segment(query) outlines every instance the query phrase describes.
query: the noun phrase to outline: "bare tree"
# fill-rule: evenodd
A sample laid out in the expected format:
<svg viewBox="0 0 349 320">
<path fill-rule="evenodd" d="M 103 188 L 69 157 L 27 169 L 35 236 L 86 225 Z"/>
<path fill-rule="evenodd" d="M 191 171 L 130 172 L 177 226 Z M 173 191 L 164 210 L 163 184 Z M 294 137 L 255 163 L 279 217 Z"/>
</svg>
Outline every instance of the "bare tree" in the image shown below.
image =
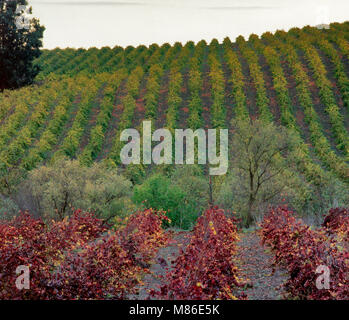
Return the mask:
<svg viewBox="0 0 349 320">
<path fill-rule="evenodd" d="M 278 183 L 278 179 L 288 170 L 289 166 L 292 162 L 292 157 L 290 157 L 290 152 L 296 144 L 297 141 L 295 135 L 291 134 L 286 128 L 268 123 L 259 120 L 251 121 L 233 121 L 234 133 L 232 140 L 232 160 L 233 170 L 239 170 L 247 192 L 246 199 L 246 216 L 245 223 L 247 227 L 253 222 L 253 213 L 256 207 L 257 201 L 268 202 L 282 191 L 286 185 L 282 183 Z"/>
</svg>

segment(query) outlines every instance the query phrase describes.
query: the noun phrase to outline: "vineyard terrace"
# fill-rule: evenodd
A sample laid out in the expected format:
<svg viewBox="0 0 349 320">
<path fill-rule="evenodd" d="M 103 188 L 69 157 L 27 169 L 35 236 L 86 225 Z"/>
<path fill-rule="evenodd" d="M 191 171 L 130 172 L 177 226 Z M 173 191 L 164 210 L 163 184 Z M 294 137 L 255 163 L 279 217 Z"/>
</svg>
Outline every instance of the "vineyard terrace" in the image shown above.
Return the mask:
<svg viewBox="0 0 349 320">
<path fill-rule="evenodd" d="M 173 130 L 175 135 L 174 142 L 175 155 L 173 158 L 173 137 L 171 131 L 165 128 L 157 129 L 152 133 L 151 121 L 143 121 L 143 128 L 142 137 L 137 129 L 126 129 L 121 132 L 120 141 L 127 142 L 120 152 L 120 158 L 122 163 L 126 165 L 131 164 L 141 164 L 141 149 L 143 154 L 142 161 L 143 164 L 172 164 L 174 159 L 174 164 L 184 164 L 184 146 L 186 155 L 185 160 L 185 164 L 195 164 L 195 150 L 197 150 L 197 164 L 204 164 L 208 163 L 214 166 L 209 168 L 209 175 L 221 175 L 226 174 L 228 167 L 228 129 L 219 129 L 219 154 L 217 154 L 217 136 L 216 129 L 208 129 L 207 132 L 203 129 L 198 129 L 194 131 L 190 129 L 177 129 Z M 152 142 L 160 142 L 157 145 L 152 148 Z"/>
</svg>

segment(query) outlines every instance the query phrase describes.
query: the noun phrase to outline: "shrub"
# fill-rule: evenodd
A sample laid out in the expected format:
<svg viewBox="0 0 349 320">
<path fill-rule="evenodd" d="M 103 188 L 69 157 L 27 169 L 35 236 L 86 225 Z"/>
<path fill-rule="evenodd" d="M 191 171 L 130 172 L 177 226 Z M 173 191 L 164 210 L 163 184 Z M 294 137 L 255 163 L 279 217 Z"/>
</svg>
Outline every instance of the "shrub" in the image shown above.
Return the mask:
<svg viewBox="0 0 349 320">
<path fill-rule="evenodd" d="M 184 193 L 178 186 L 173 186 L 171 180 L 161 174 L 154 174 L 144 181 L 143 185 L 135 186 L 133 200 L 139 205 L 143 204 L 147 208 L 153 208 L 157 210 L 163 210 L 168 212 L 168 216 L 172 221 L 175 225 L 179 225 L 180 217 L 180 211 L 179 209 L 184 198 Z"/>
<path fill-rule="evenodd" d="M 271 209 L 264 219 L 261 230 L 262 242 L 270 246 L 275 253 L 275 263 L 285 266 L 289 274 L 289 278 L 285 284 L 286 296 L 293 299 L 314 300 L 343 299 L 347 299 L 349 291 L 348 274 L 348 261 L 349 256 L 348 251 L 343 251 L 335 240 L 327 238 L 323 230 L 315 231 L 298 219 L 285 207 L 279 207 L 275 209 Z M 316 271 L 320 265 L 328 266 L 330 273 L 330 289 L 326 290 L 319 290 L 316 286 L 316 280 L 319 275 Z"/>
<path fill-rule="evenodd" d="M 11 221 L 1 221 L 0 229 L 0 299 L 105 299 L 109 298 L 122 299 L 136 293 L 143 274 L 149 272 L 148 267 L 159 248 L 168 242 L 161 226 L 163 221 L 168 219 L 163 213 L 150 210 L 139 212 L 124 221 L 124 225 L 115 232 L 105 233 L 106 229 L 102 221 L 89 213 L 82 213 L 79 209 L 70 218 L 66 218 L 62 221 L 52 221 L 46 224 L 40 219 L 35 219 L 27 213 L 23 213 Z M 30 266 L 30 290 L 18 290 L 15 285 L 16 277 L 16 268 L 20 265 Z"/>
<path fill-rule="evenodd" d="M 78 211 L 73 214 L 73 219 L 47 225 L 40 219 L 35 219 L 27 213 L 22 213 L 12 220 L 0 222 L 0 299 L 46 299 L 50 297 L 54 294 L 52 287 L 48 285 L 51 278 L 53 268 L 61 263 L 64 252 L 65 252 L 94 239 L 100 235 L 105 229 L 102 225 L 100 220 L 94 218 L 89 214 Z M 30 290 L 18 290 L 15 285 L 16 275 L 16 268 L 21 265 L 30 266 Z"/>
<path fill-rule="evenodd" d="M 208 178 L 203 175 L 201 167 L 197 165 L 184 165 L 182 166 L 176 166 L 171 175 L 171 180 L 174 186 L 178 187 L 184 193 L 184 197 L 180 207 L 180 217 L 179 226 L 182 228 L 191 228 L 195 222 L 195 221 L 204 211 L 208 207 L 209 199 L 209 189 Z"/>
<path fill-rule="evenodd" d="M 338 240 L 343 240 L 347 242 L 347 245 L 349 245 L 349 213 L 348 209 L 344 208 L 333 208 L 329 210 L 329 214 L 326 216 L 322 225 L 328 230 L 330 234 L 334 233 L 338 235 Z"/>
<path fill-rule="evenodd" d="M 322 226 L 327 228 L 333 231 L 335 231 L 339 229 L 344 219 L 348 219 L 349 217 L 349 213 L 347 209 L 345 208 L 333 208 L 329 210 L 329 214 L 326 216 L 322 225 Z"/>
<path fill-rule="evenodd" d="M 188 229 L 192 227 L 198 217 L 208 205 L 209 188 L 207 179 L 203 175 L 200 167 L 193 165 L 186 165 L 182 166 L 177 166 L 172 170 L 168 170 L 169 179 L 165 174 L 167 168 L 163 168 L 165 173 L 156 173 L 151 176 L 141 185 L 134 188 L 134 201 L 138 204 L 142 204 L 147 208 L 153 208 L 166 211 L 173 224 L 181 228 Z"/>
<path fill-rule="evenodd" d="M 30 172 L 28 178 L 22 185 L 19 192 L 20 197 L 27 195 L 36 203 L 36 209 L 40 216 L 49 217 L 56 219 L 62 219 L 71 213 L 71 208 L 80 208 L 83 210 L 94 211 L 97 216 L 107 220 L 115 216 L 125 214 L 130 204 L 131 192 L 131 183 L 120 175 L 115 168 L 109 168 L 101 163 L 96 163 L 90 168 L 80 166 L 77 160 L 70 160 L 60 159 L 50 166 L 42 166 Z"/>
<path fill-rule="evenodd" d="M 6 219 L 7 220 L 8 220 L 15 216 L 19 211 L 19 209 L 15 202 L 12 199 L 8 198 L 1 198 L 1 195 L 0 198 L 0 220 Z"/>
<path fill-rule="evenodd" d="M 234 219 L 225 217 L 224 211 L 216 207 L 208 210 L 198 219 L 188 246 L 181 253 L 174 262 L 174 267 L 166 276 L 166 282 L 159 291 L 152 291 L 151 295 L 160 298 L 168 299 L 193 300 L 230 299 L 237 299 L 234 295 L 234 289 L 243 285 L 243 281 L 238 278 L 238 269 L 234 264 L 233 257 L 236 252 L 236 242 L 238 239 L 237 230 Z"/>
</svg>

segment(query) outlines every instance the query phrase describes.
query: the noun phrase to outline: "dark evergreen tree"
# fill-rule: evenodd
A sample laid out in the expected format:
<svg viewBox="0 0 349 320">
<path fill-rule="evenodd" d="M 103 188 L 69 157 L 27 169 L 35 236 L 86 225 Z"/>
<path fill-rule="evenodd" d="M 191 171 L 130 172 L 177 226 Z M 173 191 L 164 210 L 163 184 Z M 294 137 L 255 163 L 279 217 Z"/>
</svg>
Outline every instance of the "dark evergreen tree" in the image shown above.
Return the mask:
<svg viewBox="0 0 349 320">
<path fill-rule="evenodd" d="M 28 6 L 27 0 L 0 0 L 0 90 L 17 88 L 26 85 L 31 84 L 39 71 L 39 67 L 33 64 L 34 59 L 40 56 L 40 49 L 42 46 L 42 39 L 45 28 L 41 26 L 38 19 L 29 16 L 32 12 L 32 8 Z"/>
</svg>

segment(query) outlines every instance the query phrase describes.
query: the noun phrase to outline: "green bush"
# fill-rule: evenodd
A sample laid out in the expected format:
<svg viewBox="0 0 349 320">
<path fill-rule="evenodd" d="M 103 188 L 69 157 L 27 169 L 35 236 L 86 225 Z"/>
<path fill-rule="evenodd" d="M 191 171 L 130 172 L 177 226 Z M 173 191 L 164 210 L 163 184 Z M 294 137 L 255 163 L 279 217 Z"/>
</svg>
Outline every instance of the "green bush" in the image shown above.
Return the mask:
<svg viewBox="0 0 349 320">
<path fill-rule="evenodd" d="M 18 196 L 29 196 L 36 205 L 36 212 L 43 216 L 58 219 L 62 219 L 66 216 L 71 214 L 73 208 L 77 208 L 88 211 L 93 211 L 99 217 L 108 220 L 117 215 L 125 215 L 132 208 L 131 195 L 131 182 L 120 175 L 115 167 L 108 167 L 106 163 L 96 163 L 90 167 L 84 167 L 76 160 L 59 159 L 51 166 L 42 166 L 30 172 L 27 179 L 21 185 Z"/>
<path fill-rule="evenodd" d="M 179 209 L 184 198 L 184 192 L 177 187 L 172 185 L 170 179 L 160 174 L 154 174 L 144 181 L 143 185 L 135 186 L 133 200 L 134 198 L 135 203 L 140 205 L 143 204 L 147 208 L 153 208 L 159 210 L 164 210 L 167 212 L 168 216 L 175 225 L 179 225 L 180 215 L 180 211 Z"/>
<path fill-rule="evenodd" d="M 6 219 L 7 220 L 13 218 L 19 211 L 19 209 L 15 202 L 12 199 L 8 198 L 2 198 L 0 195 L 0 220 Z"/>
<path fill-rule="evenodd" d="M 194 165 L 177 166 L 168 176 L 161 173 L 156 173 L 146 179 L 142 185 L 134 187 L 134 200 L 137 205 L 143 204 L 147 208 L 161 209 L 167 211 L 169 217 L 172 221 L 172 225 L 182 228 L 187 229 L 191 228 L 196 219 L 207 206 L 208 202 L 208 182 L 203 176 L 199 167 Z"/>
</svg>

